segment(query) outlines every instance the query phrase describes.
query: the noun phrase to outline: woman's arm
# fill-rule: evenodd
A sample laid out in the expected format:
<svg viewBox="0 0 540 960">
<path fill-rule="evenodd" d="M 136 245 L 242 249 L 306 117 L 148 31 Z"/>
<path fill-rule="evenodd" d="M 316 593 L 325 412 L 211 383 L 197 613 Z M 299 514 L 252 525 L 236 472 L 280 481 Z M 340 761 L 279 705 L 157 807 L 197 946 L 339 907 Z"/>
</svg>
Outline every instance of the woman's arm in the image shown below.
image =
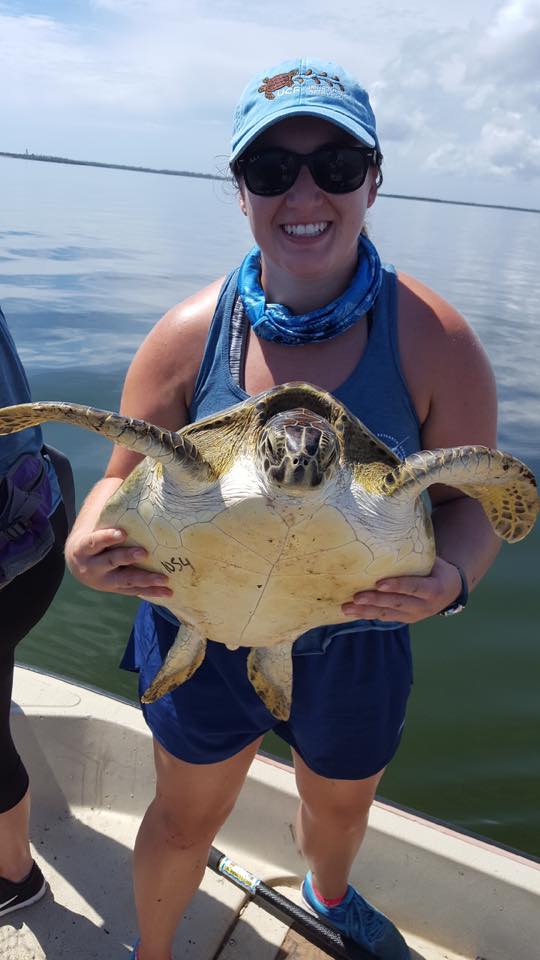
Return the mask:
<svg viewBox="0 0 540 960">
<path fill-rule="evenodd" d="M 400 277 L 400 351 L 405 378 L 422 423 L 421 437 L 423 449 L 479 444 L 496 447 L 497 410 L 495 381 L 488 359 L 477 337 L 460 314 L 435 293 L 410 277 Z M 379 581 L 376 589 L 359 593 L 342 609 L 350 615 L 370 619 L 385 619 L 413 623 L 435 614 L 453 602 L 461 591 L 461 579 L 455 563 L 463 569 L 471 589 L 480 581 L 497 555 L 500 544 L 479 503 L 453 488 L 435 484 L 429 491 L 433 506 L 432 517 L 436 539 L 437 557 L 430 576 L 389 578 Z"/>
<path fill-rule="evenodd" d="M 166 313 L 150 332 L 135 355 L 126 377 L 121 402 L 121 411 L 124 415 L 142 419 L 168 430 L 178 430 L 186 423 L 194 386 L 221 283 L 217 281 Z M 117 529 L 95 530 L 103 506 L 143 457 L 123 447 L 115 446 L 103 478 L 91 490 L 85 501 L 66 544 L 66 560 L 73 575 L 82 582 L 95 589 L 132 595 L 143 593 L 156 599 L 170 596 L 172 592 L 167 586 L 168 577 L 140 569 L 135 564 L 147 554 L 141 547 L 124 547 L 125 533 Z"/>
</svg>

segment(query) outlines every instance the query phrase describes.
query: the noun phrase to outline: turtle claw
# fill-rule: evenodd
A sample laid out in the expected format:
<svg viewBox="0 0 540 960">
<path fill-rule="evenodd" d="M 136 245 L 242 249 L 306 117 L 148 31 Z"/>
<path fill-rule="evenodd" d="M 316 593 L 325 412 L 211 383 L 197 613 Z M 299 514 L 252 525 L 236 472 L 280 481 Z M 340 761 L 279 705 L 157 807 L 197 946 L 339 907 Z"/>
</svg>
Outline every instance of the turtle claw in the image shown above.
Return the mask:
<svg viewBox="0 0 540 960">
<path fill-rule="evenodd" d="M 260 647 L 253 648 L 248 656 L 247 665 L 249 679 L 257 693 L 267 708 L 278 720 L 285 721 L 289 719 L 291 707 L 292 689 L 292 641 L 286 641 L 272 648 Z"/>
<path fill-rule="evenodd" d="M 180 628 L 176 639 L 169 651 L 162 666 L 151 684 L 144 692 L 140 701 L 145 704 L 152 703 L 190 679 L 200 665 L 206 653 L 206 640 L 196 629 L 182 624 Z"/>
</svg>

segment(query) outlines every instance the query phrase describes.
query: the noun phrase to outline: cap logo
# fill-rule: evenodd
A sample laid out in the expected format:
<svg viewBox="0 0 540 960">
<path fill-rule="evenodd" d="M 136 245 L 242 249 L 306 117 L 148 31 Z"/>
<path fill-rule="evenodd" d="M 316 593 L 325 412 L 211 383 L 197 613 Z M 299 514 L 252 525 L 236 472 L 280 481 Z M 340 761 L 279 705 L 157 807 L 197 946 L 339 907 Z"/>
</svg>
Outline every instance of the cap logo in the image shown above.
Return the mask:
<svg viewBox="0 0 540 960">
<path fill-rule="evenodd" d="M 263 80 L 262 85 L 258 88 L 258 92 L 264 94 L 265 98 L 269 100 L 275 99 L 276 92 L 287 88 L 292 88 L 295 84 L 299 85 L 309 82 L 323 88 L 327 85 L 333 88 L 338 87 L 343 93 L 345 89 L 338 76 L 331 77 L 325 72 L 316 73 L 310 68 L 301 74 L 298 68 L 286 72 L 278 74 L 270 78 L 266 77 Z"/>
</svg>

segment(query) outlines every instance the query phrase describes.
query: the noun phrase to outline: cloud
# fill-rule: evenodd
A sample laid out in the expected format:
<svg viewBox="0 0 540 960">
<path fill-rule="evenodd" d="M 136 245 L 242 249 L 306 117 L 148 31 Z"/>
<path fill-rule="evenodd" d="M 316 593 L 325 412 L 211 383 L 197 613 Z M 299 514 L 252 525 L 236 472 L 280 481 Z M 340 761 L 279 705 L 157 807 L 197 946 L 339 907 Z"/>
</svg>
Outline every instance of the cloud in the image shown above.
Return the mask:
<svg viewBox="0 0 540 960">
<path fill-rule="evenodd" d="M 464 152 L 463 147 L 454 143 L 442 146 L 428 157 L 425 168 L 441 173 L 466 175 L 470 173 L 477 176 L 490 175 L 502 179 L 510 175 L 523 178 L 526 182 L 540 177 L 540 139 L 528 136 L 521 131 L 509 133 L 508 129 L 492 124 L 487 124 L 482 128 L 479 140 L 474 151 Z"/>
<path fill-rule="evenodd" d="M 491 18 L 448 29 L 419 32 L 404 39 L 399 54 L 386 69 L 384 81 L 376 91 L 381 103 L 379 124 L 383 143 L 389 140 L 398 156 L 416 156 L 420 168 L 433 172 L 464 176 L 471 173 L 491 177 L 511 176 L 530 179 L 540 176 L 539 152 L 540 132 L 540 75 L 538 67 L 538 51 L 540 47 L 540 0 L 510 0 L 493 11 Z"/>
<path fill-rule="evenodd" d="M 538 57 L 540 46 L 540 0 L 511 0 L 498 11 L 479 46 L 479 62 L 484 70 L 491 69 L 496 76 L 524 84 L 528 87 L 532 85 L 539 89 Z"/>
<path fill-rule="evenodd" d="M 426 165 L 428 169 L 449 173 L 458 170 L 465 174 L 470 173 L 482 175 L 487 173 L 500 178 L 515 175 L 529 181 L 540 176 L 540 137 L 535 137 L 522 128 L 522 116 L 508 113 L 499 115 L 498 120 L 484 124 L 473 150 L 465 149 L 462 144 L 450 143 L 440 147 L 429 156 Z"/>
<path fill-rule="evenodd" d="M 119 126 L 136 118 L 139 123 L 156 122 L 171 124 L 204 119 L 205 125 L 229 124 L 235 99 L 251 74 L 265 65 L 296 55 L 299 49 L 312 51 L 317 55 L 328 55 L 328 48 L 346 53 L 353 69 L 357 51 L 353 39 L 338 40 L 346 35 L 350 22 L 347 4 L 339 16 L 328 20 L 323 2 L 314 2 L 307 22 L 304 12 L 291 10 L 287 0 L 276 0 L 270 9 L 249 8 L 235 0 L 230 2 L 184 0 L 181 6 L 173 0 L 95 0 L 86 7 L 87 17 L 94 14 L 99 20 L 61 22 L 51 16 L 3 15 L 0 1 L 0 107 L 8 112 L 24 108 L 30 111 L 61 110 L 67 123 L 70 110 L 83 109 L 106 125 L 116 122 Z M 350 17 L 356 7 L 350 0 Z"/>
<path fill-rule="evenodd" d="M 538 176 L 540 80 L 537 62 L 540 45 L 540 0 L 460 0 L 436 9 L 429 0 L 385 0 L 359 10 L 358 0 L 345 0 L 334 10 L 323 0 L 290 6 L 290 0 L 276 0 L 270 5 L 249 6 L 239 0 L 119 0 L 88 0 L 69 6 L 69 19 L 59 20 L 62 4 L 49 5 L 50 16 L 12 12 L 26 7 L 24 0 L 14 5 L 0 2 L 0 108 L 4 149 L 18 149 L 21 135 L 32 149 L 98 159 L 205 170 L 213 169 L 215 156 L 226 153 L 232 109 L 240 90 L 254 71 L 302 52 L 331 57 L 364 81 L 374 102 L 388 173 L 393 169 L 465 176 L 472 169 L 496 183 L 500 175 L 532 178 Z"/>
<path fill-rule="evenodd" d="M 149 0 L 92 0 L 92 5 L 97 8 L 106 10 L 114 13 L 127 15 L 140 12 L 147 10 L 150 6 Z M 164 6 L 164 0 L 161 0 L 159 5 L 162 10 Z"/>
<path fill-rule="evenodd" d="M 109 49 L 101 49 L 81 39 L 76 31 L 48 17 L 28 15 L 18 17 L 0 16 L 0 78 L 0 97 L 8 108 L 30 105 L 37 110 L 48 105 L 71 106 L 91 103 L 97 105 L 126 103 L 130 101 L 129 83 L 122 77 L 121 64 L 116 69 Z"/>
</svg>

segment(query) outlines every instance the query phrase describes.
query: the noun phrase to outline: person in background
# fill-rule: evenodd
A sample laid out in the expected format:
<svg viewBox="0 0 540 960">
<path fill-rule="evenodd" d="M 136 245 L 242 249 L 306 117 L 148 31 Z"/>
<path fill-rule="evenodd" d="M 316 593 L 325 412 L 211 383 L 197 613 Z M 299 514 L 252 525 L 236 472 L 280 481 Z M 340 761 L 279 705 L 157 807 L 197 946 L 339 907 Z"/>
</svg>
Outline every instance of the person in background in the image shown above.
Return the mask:
<svg viewBox="0 0 540 960">
<path fill-rule="evenodd" d="M 365 220 L 381 182 L 382 153 L 368 93 L 338 64 L 308 58 L 284 62 L 255 76 L 243 92 L 235 111 L 230 163 L 242 212 L 248 219 L 256 244 L 237 269 L 168 311 L 147 336 L 131 364 L 123 390 L 122 412 L 173 430 L 283 382 L 304 380 L 330 391 L 402 458 L 420 449 L 479 443 L 496 445 L 496 394 L 492 371 L 476 336 L 455 309 L 417 280 L 381 263 L 377 250 L 366 234 Z M 410 951 L 394 923 L 349 884 L 349 873 L 365 833 L 370 806 L 385 768 L 398 749 L 412 677 L 408 625 L 438 614 L 458 612 L 495 557 L 499 546 L 478 502 L 442 486 L 430 488 L 438 556 L 429 576 L 384 579 L 372 590 L 356 593 L 343 608 L 351 623 L 310 631 L 295 642 L 291 720 L 280 723 L 268 712 L 247 680 L 246 650 L 209 642 L 205 659 L 191 680 L 143 710 L 154 736 L 157 789 L 137 836 L 134 858 L 134 881 L 140 938 L 132 953 L 139 960 L 169 960 L 176 926 L 202 878 L 211 841 L 231 811 L 264 734 L 273 729 L 291 746 L 300 798 L 297 838 L 309 867 L 302 895 L 313 910 L 363 947 L 388 960 L 407 960 Z M 123 665 L 139 671 L 142 692 L 153 679 L 179 627 L 167 610 L 168 578 L 136 567 L 141 549 L 123 546 L 123 531 L 94 528 L 101 509 L 141 458 L 117 446 L 104 476 L 89 494 L 68 541 L 66 556 L 74 576 L 95 589 L 153 598 L 140 606 Z"/>
<path fill-rule="evenodd" d="M 38 901 L 46 891 L 46 882 L 40 868 L 32 857 L 29 838 L 30 796 L 28 773 L 13 741 L 10 728 L 10 711 L 16 647 L 46 612 L 62 581 L 65 565 L 63 550 L 68 531 L 68 519 L 61 495 L 58 477 L 52 459 L 61 466 L 68 498 L 72 498 L 72 480 L 68 461 L 56 451 L 44 447 L 40 428 L 34 428 L 0 438 L 0 917 Z M 26 375 L 3 313 L 0 308 L 0 407 L 30 401 L 30 393 Z"/>
</svg>

